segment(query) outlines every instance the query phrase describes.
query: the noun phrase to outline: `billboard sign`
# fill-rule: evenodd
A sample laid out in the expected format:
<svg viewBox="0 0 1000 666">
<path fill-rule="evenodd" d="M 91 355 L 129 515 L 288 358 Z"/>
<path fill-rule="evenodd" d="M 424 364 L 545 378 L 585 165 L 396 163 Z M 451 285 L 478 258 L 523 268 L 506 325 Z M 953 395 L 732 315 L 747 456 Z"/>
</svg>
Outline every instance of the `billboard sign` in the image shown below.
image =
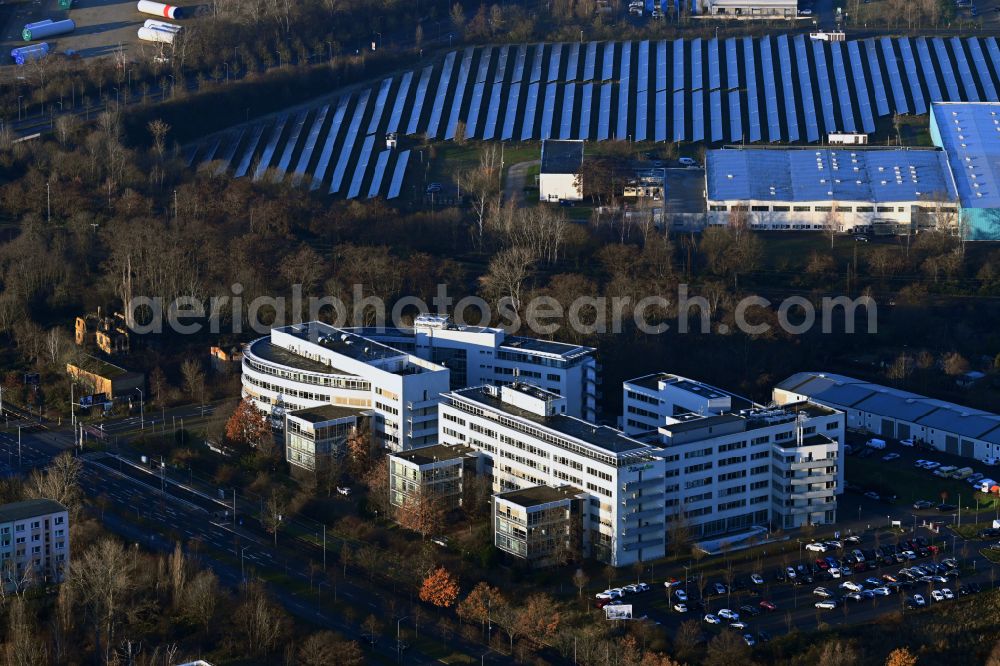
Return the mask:
<svg viewBox="0 0 1000 666">
<path fill-rule="evenodd" d="M 629 604 L 622 604 L 620 605 L 609 605 L 604 607 L 606 614 L 606 619 L 611 620 L 633 620 L 633 606 Z"/>
</svg>

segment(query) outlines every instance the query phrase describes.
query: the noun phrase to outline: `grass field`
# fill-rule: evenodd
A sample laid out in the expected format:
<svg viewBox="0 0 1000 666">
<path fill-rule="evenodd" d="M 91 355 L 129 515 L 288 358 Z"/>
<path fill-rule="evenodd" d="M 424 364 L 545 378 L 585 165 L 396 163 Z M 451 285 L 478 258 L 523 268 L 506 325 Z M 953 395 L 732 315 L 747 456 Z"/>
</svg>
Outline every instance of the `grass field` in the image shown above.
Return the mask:
<svg viewBox="0 0 1000 666">
<path fill-rule="evenodd" d="M 966 483 L 956 480 L 937 477 L 928 471 L 893 463 L 887 463 L 878 458 L 862 459 L 849 456 L 846 460 L 845 477 L 847 482 L 861 486 L 867 490 L 874 489 L 882 494 L 888 493 L 896 494 L 900 503 L 912 504 L 915 500 L 941 501 L 943 492 L 947 493 L 946 503 L 957 505 L 961 502 L 963 514 L 968 510 L 971 521 L 977 509 L 982 512 L 993 512 L 996 508 L 997 496 L 989 496 L 976 492 Z"/>
</svg>

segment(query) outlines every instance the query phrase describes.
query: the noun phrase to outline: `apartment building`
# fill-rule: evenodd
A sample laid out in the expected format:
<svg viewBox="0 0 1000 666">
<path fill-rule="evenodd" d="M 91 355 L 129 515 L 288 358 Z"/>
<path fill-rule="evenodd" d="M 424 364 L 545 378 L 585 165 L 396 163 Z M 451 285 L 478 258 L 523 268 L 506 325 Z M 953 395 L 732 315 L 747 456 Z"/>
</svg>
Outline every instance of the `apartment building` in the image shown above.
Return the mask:
<svg viewBox="0 0 1000 666">
<path fill-rule="evenodd" d="M 328 467 L 332 459 L 340 457 L 344 454 L 347 440 L 360 431 L 369 428 L 369 410 L 331 405 L 322 406 L 286 412 L 284 430 L 286 459 L 293 468 L 313 472 Z"/>
<path fill-rule="evenodd" d="M 536 486 L 494 495 L 494 545 L 502 551 L 526 560 L 533 565 L 541 566 L 561 563 L 575 558 L 582 551 L 582 513 L 587 504 L 587 494 L 571 486 L 553 488 L 546 486 Z"/>
<path fill-rule="evenodd" d="M 807 400 L 791 401 L 781 407 L 766 407 L 712 386 L 672 374 L 658 373 L 623 382 L 624 433 L 661 448 L 665 467 L 665 491 L 669 521 L 683 514 L 696 538 L 735 532 L 757 526 L 789 529 L 806 523 L 828 524 L 836 521 L 836 495 L 843 491 L 843 467 L 838 457 L 845 427 L 844 413 Z"/>
<path fill-rule="evenodd" d="M 591 421 L 596 420 L 596 405 L 599 394 L 599 367 L 596 361 L 595 348 L 510 335 L 500 328 L 458 325 L 450 317 L 423 313 L 417 317 L 412 328 L 376 328 L 350 329 L 361 335 L 450 369 L 450 388 L 454 390 L 486 384 L 499 385 L 518 382 L 536 385 L 566 398 L 567 414 Z"/>
<path fill-rule="evenodd" d="M 471 447 L 432 445 L 389 455 L 390 504 L 399 507 L 423 497 L 432 497 L 439 501 L 443 509 L 449 510 L 461 507 L 465 477 L 476 470 L 476 453 Z"/>
<path fill-rule="evenodd" d="M 441 394 L 449 389 L 449 369 L 414 355 L 350 331 L 336 328 L 320 322 L 309 322 L 273 329 L 269 335 L 255 340 L 244 351 L 242 365 L 242 394 L 270 416 L 277 427 L 283 426 L 286 412 L 330 405 L 371 411 L 371 428 L 376 443 L 396 452 L 435 443 L 437 435 L 437 407 Z"/>
<path fill-rule="evenodd" d="M 585 499 L 581 510 L 580 531 L 582 554 L 618 566 L 659 558 L 665 554 L 665 506 L 663 488 L 664 463 L 653 446 L 636 440 L 611 427 L 596 425 L 567 414 L 567 398 L 530 384 L 516 383 L 500 386 L 487 385 L 450 391 L 439 407 L 439 438 L 442 446 L 465 445 L 481 453 L 483 471 L 492 478 L 494 493 L 501 494 L 540 486 L 576 488 Z M 507 546 L 508 553 L 518 550 L 512 545 Z M 502 502 L 494 505 L 495 509 L 507 506 Z"/>
<path fill-rule="evenodd" d="M 69 532 L 69 522 L 67 509 L 55 500 L 37 499 L 7 504 L 0 507 L 0 573 L 6 593 L 34 584 L 62 582 L 70 563 Z"/>
</svg>

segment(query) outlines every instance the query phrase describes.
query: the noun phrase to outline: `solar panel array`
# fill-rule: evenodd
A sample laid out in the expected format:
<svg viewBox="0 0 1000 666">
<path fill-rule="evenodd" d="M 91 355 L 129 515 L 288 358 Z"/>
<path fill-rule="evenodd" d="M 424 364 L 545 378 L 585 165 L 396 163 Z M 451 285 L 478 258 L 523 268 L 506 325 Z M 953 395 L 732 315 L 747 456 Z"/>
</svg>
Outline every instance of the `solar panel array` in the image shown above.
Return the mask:
<svg viewBox="0 0 1000 666">
<path fill-rule="evenodd" d="M 995 38 L 882 38 L 832 43 L 784 35 L 770 37 L 627 42 L 604 42 L 471 47 L 449 53 L 432 64 L 398 73 L 329 102 L 283 114 L 206 138 L 188 154 L 192 165 L 211 163 L 217 174 L 230 171 L 241 178 L 285 180 L 344 197 L 399 196 L 410 151 L 386 149 L 381 143 L 387 132 L 445 140 L 461 137 L 494 140 L 570 139 L 735 142 L 818 142 L 829 132 L 874 132 L 879 121 L 898 113 L 925 113 L 933 101 L 997 101 L 1000 88 L 1000 46 Z"/>
</svg>

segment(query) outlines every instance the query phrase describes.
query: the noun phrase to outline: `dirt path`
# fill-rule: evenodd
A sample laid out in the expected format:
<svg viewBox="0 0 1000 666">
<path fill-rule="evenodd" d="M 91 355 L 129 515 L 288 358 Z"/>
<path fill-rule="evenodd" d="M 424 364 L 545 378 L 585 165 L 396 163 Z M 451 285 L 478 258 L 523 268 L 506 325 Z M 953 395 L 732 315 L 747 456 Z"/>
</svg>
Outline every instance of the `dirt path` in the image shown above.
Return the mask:
<svg viewBox="0 0 1000 666">
<path fill-rule="evenodd" d="M 532 160 L 514 164 L 509 167 L 506 178 L 504 188 L 504 201 L 514 201 L 518 206 L 523 206 L 525 202 L 523 200 L 523 191 L 526 183 L 527 173 L 530 168 L 534 166 L 540 165 L 540 160 Z"/>
</svg>

